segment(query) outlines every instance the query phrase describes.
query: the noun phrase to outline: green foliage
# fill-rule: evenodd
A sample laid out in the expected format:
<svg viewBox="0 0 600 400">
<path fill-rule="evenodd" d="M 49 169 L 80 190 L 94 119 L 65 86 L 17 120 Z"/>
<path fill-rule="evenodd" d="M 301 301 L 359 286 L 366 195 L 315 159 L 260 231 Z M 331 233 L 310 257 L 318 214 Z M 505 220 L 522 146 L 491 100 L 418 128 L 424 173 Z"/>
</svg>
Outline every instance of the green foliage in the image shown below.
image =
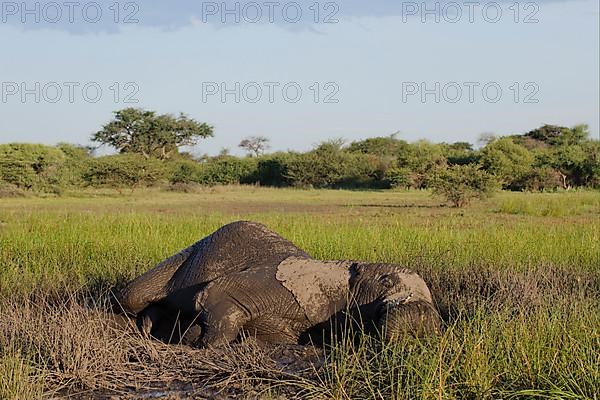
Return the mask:
<svg viewBox="0 0 600 400">
<path fill-rule="evenodd" d="M 52 191 L 61 184 L 61 170 L 66 160 L 65 154 L 59 149 L 53 147 L 35 144 L 6 144 L 0 146 L 0 180 L 13 185 L 20 189 L 45 192 Z"/>
<path fill-rule="evenodd" d="M 523 181 L 518 184 L 518 186 L 530 191 L 542 191 L 555 190 L 563 185 L 561 174 L 556 170 L 547 166 L 536 166 L 529 170 L 529 172 L 523 177 Z"/>
<path fill-rule="evenodd" d="M 587 186 L 592 187 L 600 187 L 600 141 L 588 141 L 581 146 L 586 155 L 585 159 L 580 166 L 580 170 L 582 175 L 581 182 Z"/>
<path fill-rule="evenodd" d="M 444 146 L 445 156 L 447 160 L 449 165 L 461 164 L 459 165 L 476 164 L 479 160 L 479 156 L 478 152 L 474 151 L 472 144 L 465 142 L 456 142 Z"/>
<path fill-rule="evenodd" d="M 505 137 L 494 141 L 481 150 L 481 164 L 486 171 L 496 176 L 505 189 L 522 190 L 526 176 L 530 173 L 533 166 L 534 156 L 527 148 L 514 142 L 511 138 Z"/>
<path fill-rule="evenodd" d="M 155 159 L 147 159 L 141 155 L 133 154 L 122 154 L 96 158 L 91 162 L 88 170 L 84 175 L 84 179 L 87 185 L 97 187 L 128 188 L 134 188 L 142 186 L 150 186 L 156 183 L 165 177 L 166 171 L 165 164 Z"/>
<path fill-rule="evenodd" d="M 196 161 L 189 153 L 178 153 L 175 143 L 162 141 L 166 136 L 180 134 L 174 130 L 148 134 L 147 128 L 157 129 L 161 126 L 195 125 L 186 118 L 175 119 L 135 109 L 126 109 L 118 113 L 118 118 L 110 124 L 110 132 L 119 132 L 115 140 L 123 140 L 120 157 L 95 159 L 86 147 L 59 143 L 56 147 L 30 144 L 16 144 L 0 145 L 0 197 L 23 195 L 23 191 L 60 193 L 64 189 L 81 187 L 86 185 L 123 188 L 128 186 L 137 187 L 167 182 L 187 190 L 187 185 L 204 185 L 259 184 L 263 186 L 329 188 L 399 188 L 432 189 L 432 175 L 448 166 L 480 166 L 499 181 L 504 189 L 519 191 L 551 191 L 561 188 L 567 190 L 577 187 L 600 187 L 600 142 L 588 139 L 588 127 L 583 125 L 567 128 L 546 125 L 527 134 L 494 138 L 482 149 L 475 151 L 470 143 L 463 142 L 435 144 L 424 140 L 408 143 L 393 136 L 371 138 L 345 145 L 342 139 L 325 141 L 306 153 L 284 152 L 243 158 L 231 156 L 226 150 L 216 157 L 205 157 Z M 134 126 L 137 133 L 127 136 L 128 124 Z M 188 140 L 183 137 L 194 130 L 181 128 L 183 141 Z M 170 118 L 171 125 L 164 122 Z"/>
<path fill-rule="evenodd" d="M 388 181 L 391 188 L 402 188 L 406 189 L 414 186 L 414 183 L 410 169 L 406 168 L 396 167 L 392 167 L 387 170 L 385 174 L 385 179 Z"/>
<path fill-rule="evenodd" d="M 196 182 L 204 185 L 208 185 L 212 186 L 217 185 L 244 184 L 256 183 L 257 159 L 251 157 L 243 158 L 239 158 L 231 156 L 222 156 L 209 160 L 202 165 L 202 169 L 199 172 L 198 177 Z"/>
<path fill-rule="evenodd" d="M 395 134 L 387 137 L 381 137 L 369 138 L 364 140 L 352 142 L 347 149 L 348 152 L 355 153 L 368 154 L 378 156 L 390 156 L 395 157 L 407 151 L 409 144 L 405 141 L 397 139 Z"/>
<path fill-rule="evenodd" d="M 257 167 L 257 179 L 261 186 L 285 187 L 294 185 L 294 182 L 289 178 L 288 165 L 292 164 L 297 156 L 299 154 L 291 152 L 281 152 L 262 157 L 258 160 Z"/>
<path fill-rule="evenodd" d="M 87 171 L 92 160 L 90 153 L 90 149 L 86 147 L 70 144 L 62 143 L 56 146 L 65 156 L 65 161 L 60 171 L 60 178 L 61 186 L 66 187 L 80 187 L 85 184 L 83 176 Z"/>
<path fill-rule="evenodd" d="M 200 123 L 181 113 L 178 118 L 168 114 L 158 115 L 155 112 L 132 108 L 127 108 L 116 112 L 114 120 L 107 124 L 91 138 L 95 141 L 112 146 L 122 153 L 133 153 L 142 154 L 145 158 L 155 157 L 161 159 L 170 159 L 180 146 L 196 145 L 198 138 L 213 137 L 213 128 L 205 123 Z"/>
<path fill-rule="evenodd" d="M 497 182 L 495 178 L 475 165 L 455 165 L 450 167 L 437 171 L 432 180 L 433 194 L 443 196 L 452 204 L 456 207 L 463 207 L 469 204 L 471 200 L 476 198 L 483 199 L 491 196 L 497 189 Z"/>
<path fill-rule="evenodd" d="M 179 184 L 185 184 L 200 183 L 200 177 L 204 169 L 202 165 L 197 162 L 192 160 L 185 160 L 178 160 L 170 163 L 169 168 L 169 182 L 174 185 Z"/>
<path fill-rule="evenodd" d="M 285 166 L 285 178 L 293 187 L 325 187 L 332 186 L 341 178 L 342 166 L 340 157 L 335 157 L 338 159 L 328 159 L 324 154 L 312 153 L 298 154 L 288 160 Z"/>
<path fill-rule="evenodd" d="M 428 181 L 430 173 L 438 168 L 443 167 L 448 163 L 444 153 L 444 146 L 440 144 L 435 144 L 424 140 L 420 140 L 410 145 L 407 152 L 402 154 L 398 158 L 398 165 L 402 168 L 408 168 L 411 172 L 411 187 L 420 189 L 428 187 Z"/>
<path fill-rule="evenodd" d="M 563 180 L 563 188 L 567 189 L 574 186 L 592 186 L 597 183 L 599 178 L 598 171 L 599 147 L 598 142 L 591 142 L 567 145 L 563 144 L 553 148 L 550 159 L 547 162 L 560 173 Z"/>
<path fill-rule="evenodd" d="M 336 188 L 374 187 L 380 175 L 379 182 L 383 175 L 381 166 L 378 158 L 368 155 L 343 151 L 339 143 L 325 142 L 309 153 L 297 154 L 287 159 L 284 168 L 286 182 L 295 187 Z"/>
<path fill-rule="evenodd" d="M 559 140 L 563 133 L 567 128 L 562 127 L 558 126 L 546 124 L 521 136 L 524 138 L 528 138 L 545 144 L 550 145 L 556 144 Z"/>
</svg>

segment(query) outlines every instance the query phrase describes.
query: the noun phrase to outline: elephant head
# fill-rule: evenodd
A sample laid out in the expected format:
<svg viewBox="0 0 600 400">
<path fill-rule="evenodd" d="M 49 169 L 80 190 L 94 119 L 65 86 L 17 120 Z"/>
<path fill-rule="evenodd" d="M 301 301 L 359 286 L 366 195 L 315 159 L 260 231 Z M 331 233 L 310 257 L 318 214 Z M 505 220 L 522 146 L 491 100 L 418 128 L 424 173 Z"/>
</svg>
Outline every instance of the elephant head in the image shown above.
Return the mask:
<svg viewBox="0 0 600 400">
<path fill-rule="evenodd" d="M 439 332 L 441 319 L 433 304 L 431 293 L 423 279 L 418 274 L 394 264 L 382 264 L 360 263 L 353 266 L 350 282 L 350 290 L 353 297 L 352 302 L 358 306 L 370 321 L 374 323 L 375 327 L 388 341 L 403 335 L 410 334 L 418 336 Z"/>
</svg>

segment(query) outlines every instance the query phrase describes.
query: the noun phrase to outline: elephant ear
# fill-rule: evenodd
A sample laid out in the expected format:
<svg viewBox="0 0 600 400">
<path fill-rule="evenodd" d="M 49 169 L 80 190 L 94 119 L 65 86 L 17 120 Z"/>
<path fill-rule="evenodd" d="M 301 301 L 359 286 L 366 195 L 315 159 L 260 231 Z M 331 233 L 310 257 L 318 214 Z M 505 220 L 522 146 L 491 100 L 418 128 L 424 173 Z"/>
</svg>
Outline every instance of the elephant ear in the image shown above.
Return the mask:
<svg viewBox="0 0 600 400">
<path fill-rule="evenodd" d="M 286 259 L 277 266 L 276 278 L 291 292 L 311 323 L 315 325 L 326 321 L 333 315 L 344 308 L 347 303 L 349 292 L 350 268 L 353 263 L 348 261 L 323 261 L 301 258 L 292 256 Z"/>
</svg>

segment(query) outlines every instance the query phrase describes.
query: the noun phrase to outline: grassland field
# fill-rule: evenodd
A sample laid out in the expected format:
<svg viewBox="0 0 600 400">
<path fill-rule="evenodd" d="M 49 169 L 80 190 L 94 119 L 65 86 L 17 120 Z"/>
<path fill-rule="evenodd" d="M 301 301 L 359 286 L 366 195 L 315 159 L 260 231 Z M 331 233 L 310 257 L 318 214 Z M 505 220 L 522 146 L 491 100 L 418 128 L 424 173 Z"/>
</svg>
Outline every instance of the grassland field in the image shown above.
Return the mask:
<svg viewBox="0 0 600 400">
<path fill-rule="evenodd" d="M 351 191 L 272 189 L 252 187 L 219 187 L 191 193 L 173 193 L 151 188 L 123 194 L 109 191 L 71 192 L 61 197 L 0 199 L 0 399 L 70 398 L 135 398 L 139 393 L 157 391 L 173 398 L 221 396 L 266 398 L 397 399 L 498 399 L 513 398 L 600 399 L 600 192 L 588 191 L 557 193 L 503 193 L 464 209 L 450 208 L 425 191 Z M 292 368 L 252 341 L 229 350 L 197 350 L 165 345 L 141 337 L 133 327 L 121 327 L 107 311 L 108 292 L 228 222 L 237 220 L 260 221 L 320 259 L 351 259 L 397 263 L 418 271 L 428 282 L 446 326 L 442 335 L 423 339 L 405 338 L 394 344 L 380 343 L 377 338 L 363 337 L 356 343 L 348 338 L 321 353 L 321 362 L 303 369 Z"/>
</svg>

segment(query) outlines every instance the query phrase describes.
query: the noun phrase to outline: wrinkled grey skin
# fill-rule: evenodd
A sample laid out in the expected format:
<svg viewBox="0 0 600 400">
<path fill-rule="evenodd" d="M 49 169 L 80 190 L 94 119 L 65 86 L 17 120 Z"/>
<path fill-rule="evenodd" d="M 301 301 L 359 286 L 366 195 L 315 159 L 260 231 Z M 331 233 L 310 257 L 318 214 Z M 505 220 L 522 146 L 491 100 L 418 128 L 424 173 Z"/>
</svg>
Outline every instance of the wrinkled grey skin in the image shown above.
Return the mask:
<svg viewBox="0 0 600 400">
<path fill-rule="evenodd" d="M 165 341 L 180 341 L 204 347 L 226 344 L 246 335 L 271 343 L 296 343 L 313 339 L 329 327 L 348 317 L 360 321 L 363 327 L 381 332 L 388 341 L 406 333 L 419 335 L 439 330 L 440 320 L 425 282 L 415 273 L 392 264 L 373 264 L 348 261 L 321 261 L 311 259 L 305 252 L 261 225 L 247 222 L 238 222 L 226 226 L 189 248 L 167 260 L 132 282 L 119 294 L 118 298 L 123 310 L 138 317 L 138 324 L 143 331 Z"/>
<path fill-rule="evenodd" d="M 116 296 L 116 309 L 137 317 L 138 326 L 146 333 L 168 342 L 194 342 L 199 334 L 197 327 L 198 314 L 189 301 L 209 283 L 229 274 L 243 271 L 251 267 L 258 268 L 277 265 L 286 258 L 292 256 L 310 258 L 307 254 L 287 240 L 271 231 L 261 224 L 249 222 L 235 222 L 224 226 L 198 242 L 165 260 L 149 271 L 127 284 Z"/>
</svg>

